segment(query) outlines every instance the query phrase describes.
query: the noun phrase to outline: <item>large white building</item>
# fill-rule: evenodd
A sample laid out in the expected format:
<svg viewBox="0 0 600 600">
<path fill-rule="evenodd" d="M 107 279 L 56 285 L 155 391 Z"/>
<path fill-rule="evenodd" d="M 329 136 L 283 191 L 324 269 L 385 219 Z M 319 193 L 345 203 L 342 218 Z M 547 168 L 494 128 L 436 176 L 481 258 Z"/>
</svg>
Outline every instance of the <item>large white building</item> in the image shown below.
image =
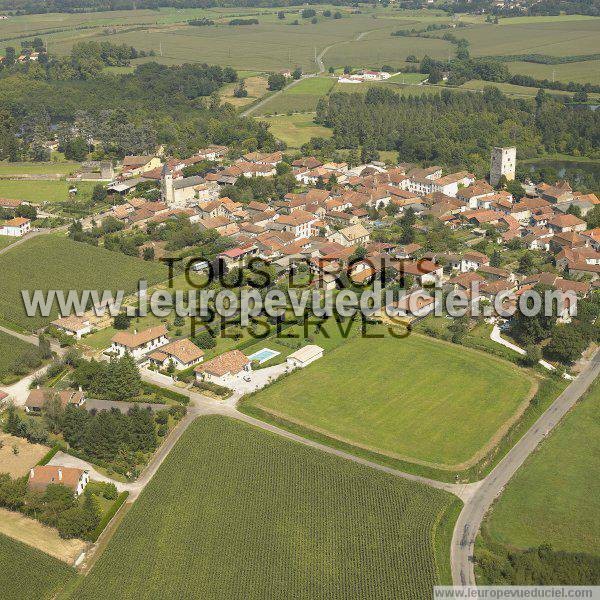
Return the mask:
<svg viewBox="0 0 600 600">
<path fill-rule="evenodd" d="M 490 184 L 493 186 L 497 186 L 502 176 L 506 178 L 507 182 L 515 179 L 516 160 L 516 147 L 493 147 L 491 155 L 490 178 Z"/>
<path fill-rule="evenodd" d="M 163 324 L 140 332 L 135 331 L 131 333 L 127 331 L 120 331 L 113 336 L 111 346 L 109 351 L 118 356 L 122 356 L 127 353 L 131 354 L 136 359 L 138 359 L 162 346 L 168 344 L 167 329 Z"/>
</svg>

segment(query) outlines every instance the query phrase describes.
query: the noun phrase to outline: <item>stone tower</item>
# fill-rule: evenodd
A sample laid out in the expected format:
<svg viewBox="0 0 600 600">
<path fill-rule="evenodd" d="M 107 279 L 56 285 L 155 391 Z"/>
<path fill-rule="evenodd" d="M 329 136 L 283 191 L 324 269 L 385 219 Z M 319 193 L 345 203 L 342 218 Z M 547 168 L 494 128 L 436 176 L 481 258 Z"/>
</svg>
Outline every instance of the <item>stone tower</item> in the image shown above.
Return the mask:
<svg viewBox="0 0 600 600">
<path fill-rule="evenodd" d="M 173 182 L 173 176 L 172 172 L 166 163 L 165 163 L 162 170 L 161 185 L 162 197 L 163 201 L 168 205 L 166 206 L 172 207 L 175 203 L 175 198 Z"/>
<path fill-rule="evenodd" d="M 508 181 L 515 180 L 516 156 L 516 147 L 493 147 L 491 155 L 490 179 L 490 183 L 493 187 L 497 185 L 503 175 Z"/>
</svg>

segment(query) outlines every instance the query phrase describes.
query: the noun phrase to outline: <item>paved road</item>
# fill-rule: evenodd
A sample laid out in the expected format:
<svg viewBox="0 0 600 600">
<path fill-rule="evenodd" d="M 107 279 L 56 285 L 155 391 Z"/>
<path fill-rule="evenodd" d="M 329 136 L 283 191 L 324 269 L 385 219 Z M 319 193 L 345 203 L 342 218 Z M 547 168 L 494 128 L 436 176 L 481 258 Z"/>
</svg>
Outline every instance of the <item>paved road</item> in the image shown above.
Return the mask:
<svg viewBox="0 0 600 600">
<path fill-rule="evenodd" d="M 475 585 L 473 556 L 475 539 L 483 519 L 494 501 L 517 470 L 545 437 L 560 421 L 582 396 L 600 373 L 600 352 L 596 352 L 587 367 L 580 374 L 552 404 L 480 484 L 476 492 L 467 500 L 455 526 L 452 540 L 451 553 L 452 576 L 454 585 Z"/>
</svg>

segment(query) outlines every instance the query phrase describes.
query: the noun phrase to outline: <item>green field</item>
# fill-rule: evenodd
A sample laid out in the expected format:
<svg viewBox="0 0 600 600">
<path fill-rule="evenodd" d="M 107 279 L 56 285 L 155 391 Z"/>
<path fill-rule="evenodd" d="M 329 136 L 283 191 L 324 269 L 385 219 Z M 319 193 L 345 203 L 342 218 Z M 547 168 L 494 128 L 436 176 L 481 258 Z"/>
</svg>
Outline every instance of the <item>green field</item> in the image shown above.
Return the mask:
<svg viewBox="0 0 600 600">
<path fill-rule="evenodd" d="M 596 85 L 600 84 L 600 61 L 587 61 L 575 62 L 551 65 L 526 62 L 507 62 L 506 65 L 511 73 L 518 74 L 529 75 L 539 79 L 547 79 L 551 81 L 554 77 L 556 81 L 571 82 L 569 81 L 584 83 L 588 82 Z"/>
<path fill-rule="evenodd" d="M 33 346 L 15 337 L 0 331 L 0 382 L 2 379 L 2 374 L 8 372 L 16 361 L 19 361 L 24 353 L 33 350 Z"/>
<path fill-rule="evenodd" d="M 314 123 L 314 113 L 300 113 L 291 115 L 279 115 L 271 117 L 267 117 L 260 119 L 270 124 L 270 130 L 275 137 L 285 142 L 289 148 L 299 148 L 313 137 L 320 137 L 329 138 L 332 134 L 332 130 Z"/>
<path fill-rule="evenodd" d="M 62 202 L 68 200 L 69 196 L 68 192 L 70 184 L 64 180 L 4 180 L 0 179 L 0 197 L 16 199 L 33 203 L 40 204 L 46 202 L 51 203 Z M 74 197 L 79 200 L 90 198 L 94 186 L 94 182 L 79 182 L 75 184 L 78 189 L 78 194 Z"/>
<path fill-rule="evenodd" d="M 443 517 L 451 518 L 459 501 L 445 493 L 393 477 L 283 439 L 250 426 L 221 417 L 203 417 L 191 425 L 129 512 L 96 565 L 73 596 L 78 599 L 131 598 L 235 598 L 246 599 L 283 598 L 340 599 L 385 598 L 410 599 L 427 597 L 447 565 L 436 564 L 436 555 L 448 562 L 449 533 Z"/>
<path fill-rule="evenodd" d="M 494 83 L 478 80 L 471 80 L 460 86 L 459 89 L 471 91 L 476 90 L 482 90 L 491 85 L 497 87 L 504 93 L 508 95 L 526 97 L 535 97 L 539 88 L 513 85 L 508 83 Z M 556 90 L 546 90 L 549 94 L 561 96 L 573 96 L 571 92 Z M 598 98 L 599 94 L 589 94 L 590 98 Z"/>
<path fill-rule="evenodd" d="M 27 317 L 21 297 L 21 290 L 71 290 L 113 290 L 123 290 L 127 293 L 134 291 L 140 279 L 145 278 L 151 283 L 167 278 L 166 268 L 161 264 L 146 261 L 82 243 L 72 241 L 61 235 L 47 235 L 32 239 L 0 256 L 0 272 L 5 273 L 0 291 L 0 320 L 30 330 L 35 330 L 56 318 L 57 309 L 54 305 L 50 317 Z"/>
<path fill-rule="evenodd" d="M 40 162 L 14 162 L 0 161 L 0 176 L 7 176 L 27 174 L 40 175 L 52 175 L 56 174 L 65 175 L 75 171 L 80 167 L 79 163 L 68 161 Z"/>
<path fill-rule="evenodd" d="M 596 382 L 593 388 L 567 416 L 559 427 L 524 464 L 507 486 L 487 520 L 487 530 L 495 540 L 509 547 L 527 548 L 549 543 L 554 549 L 600 555 L 600 540 L 598 536 L 598 525 L 600 518 L 600 486 L 597 474 L 600 468 L 600 383 Z"/>
<path fill-rule="evenodd" d="M 64 563 L 40 551 L 0 534 L 0 594 L 4 600 L 41 600 L 53 598 L 76 573 Z"/>
<path fill-rule="evenodd" d="M 532 382 L 513 365 L 482 354 L 416 335 L 403 339 L 394 339 L 386 333 L 383 339 L 354 338 L 303 370 L 294 373 L 245 401 L 251 411 L 255 407 L 275 416 L 352 445 L 398 459 L 454 470 L 471 459 L 491 441 L 506 421 L 513 416 L 530 391 Z"/>
<path fill-rule="evenodd" d="M 337 81 L 329 77 L 316 77 L 304 79 L 287 89 L 281 94 L 276 96 L 256 111 L 255 115 L 263 115 L 298 112 L 314 112 L 320 97 L 327 95 Z"/>
<path fill-rule="evenodd" d="M 16 241 L 16 238 L 15 238 L 11 236 L 0 235 L 0 250 L 10 245 Z"/>
</svg>

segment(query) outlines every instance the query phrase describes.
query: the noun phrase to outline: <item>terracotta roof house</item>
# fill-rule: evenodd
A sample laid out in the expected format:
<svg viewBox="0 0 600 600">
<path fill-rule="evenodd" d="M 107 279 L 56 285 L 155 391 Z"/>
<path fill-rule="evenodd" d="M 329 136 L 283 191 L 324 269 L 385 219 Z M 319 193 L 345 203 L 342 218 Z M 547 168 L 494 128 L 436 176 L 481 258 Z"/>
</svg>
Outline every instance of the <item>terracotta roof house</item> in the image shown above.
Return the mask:
<svg viewBox="0 0 600 600">
<path fill-rule="evenodd" d="M 163 325 L 159 325 L 139 332 L 135 331 L 133 333 L 126 331 L 121 331 L 115 334 L 111 341 L 112 343 L 109 351 L 118 356 L 122 356 L 126 353 L 130 353 L 134 358 L 138 359 L 148 353 L 169 342 L 167 335 L 167 328 Z"/>
<path fill-rule="evenodd" d="M 37 388 L 31 390 L 25 403 L 25 409 L 27 413 L 37 413 L 41 412 L 47 403 L 55 399 L 59 400 L 63 408 L 70 404 L 77 406 L 81 406 L 85 401 L 85 395 L 83 391 L 71 389 L 58 390 L 51 388 Z"/>
<path fill-rule="evenodd" d="M 244 371 L 251 371 L 251 361 L 241 351 L 236 349 L 224 353 L 212 359 L 197 365 L 194 370 L 196 374 L 196 381 L 204 380 L 221 385 L 231 384 L 235 376 Z"/>
<path fill-rule="evenodd" d="M 89 319 L 83 317 L 79 317 L 75 315 L 62 317 L 52 321 L 51 325 L 63 332 L 74 337 L 79 340 L 84 335 L 90 333 L 92 328 Z"/>
<path fill-rule="evenodd" d="M 76 496 L 79 496 L 84 490 L 89 481 L 89 471 L 74 468 L 61 466 L 44 465 L 31 468 L 28 481 L 28 488 L 33 491 L 44 492 L 49 484 L 63 485 L 71 489 Z"/>
<path fill-rule="evenodd" d="M 169 343 L 152 352 L 148 356 L 151 363 L 163 368 L 167 367 L 172 363 L 175 368 L 179 370 L 188 368 L 201 362 L 204 356 L 204 351 L 197 346 L 190 340 L 183 338 Z"/>
<path fill-rule="evenodd" d="M 560 233 L 573 232 L 584 232 L 587 226 L 583 220 L 572 214 L 562 214 L 556 216 L 548 222 L 548 226 L 556 232 Z"/>
</svg>

